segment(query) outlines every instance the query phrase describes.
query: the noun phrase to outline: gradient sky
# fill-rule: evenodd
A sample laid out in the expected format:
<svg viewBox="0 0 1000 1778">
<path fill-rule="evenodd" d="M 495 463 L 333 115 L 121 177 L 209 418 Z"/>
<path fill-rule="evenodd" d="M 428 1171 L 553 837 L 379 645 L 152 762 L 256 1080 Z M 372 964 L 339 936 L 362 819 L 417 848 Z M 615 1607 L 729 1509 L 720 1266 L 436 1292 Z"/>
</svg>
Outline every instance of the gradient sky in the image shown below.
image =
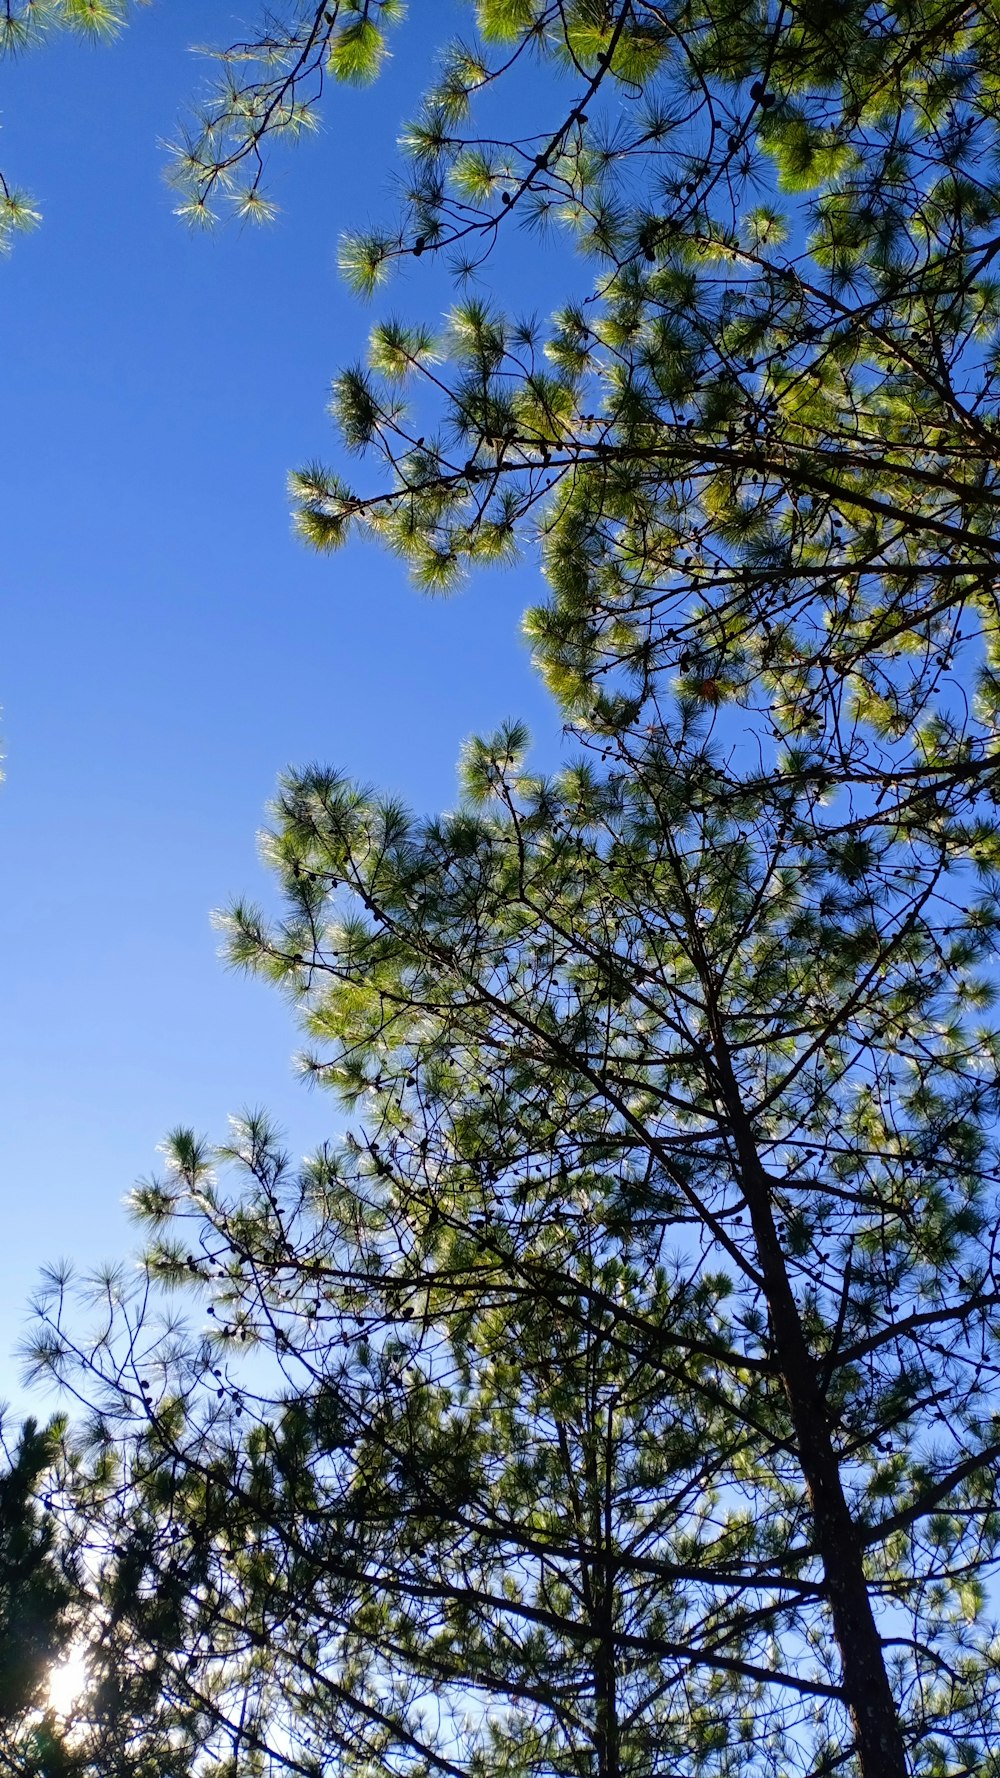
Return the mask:
<svg viewBox="0 0 1000 1778">
<path fill-rule="evenodd" d="M 386 76 L 370 94 L 333 94 L 322 134 L 282 161 L 270 188 L 283 210 L 270 228 L 190 235 L 172 215 L 161 143 L 206 72 L 188 46 L 240 33 L 257 11 L 222 0 L 157 0 L 111 49 L 61 39 L 0 71 L 0 167 L 38 200 L 45 222 L 1 264 L 0 695 L 7 781 L 0 789 L 0 930 L 3 1238 L 0 1244 L 0 1394 L 18 1397 L 13 1351 L 40 1266 L 65 1255 L 86 1267 L 134 1248 L 121 1199 L 171 1125 L 188 1122 L 222 1140 L 228 1114 L 252 1103 L 270 1107 L 300 1152 L 342 1123 L 335 1102 L 298 1084 L 290 1063 L 298 1041 L 288 1010 L 270 988 L 232 976 L 220 964 L 209 912 L 238 892 L 267 896 L 254 838 L 280 769 L 320 758 L 369 779 L 429 811 L 452 804 L 460 742 L 511 714 L 525 717 L 550 757 L 559 730 L 518 633 L 521 609 L 539 595 L 531 568 L 479 578 L 458 598 L 430 602 L 410 589 L 400 564 L 369 545 L 320 560 L 292 538 L 284 479 L 289 468 L 336 450 L 325 407 L 332 372 L 361 351 L 370 317 L 338 283 L 334 258 L 339 231 L 387 212 L 397 126 L 414 108 L 438 42 L 468 10 L 447 0 L 416 0 Z M 445 298 L 432 273 L 409 281 L 383 304 L 437 316 Z"/>
</svg>

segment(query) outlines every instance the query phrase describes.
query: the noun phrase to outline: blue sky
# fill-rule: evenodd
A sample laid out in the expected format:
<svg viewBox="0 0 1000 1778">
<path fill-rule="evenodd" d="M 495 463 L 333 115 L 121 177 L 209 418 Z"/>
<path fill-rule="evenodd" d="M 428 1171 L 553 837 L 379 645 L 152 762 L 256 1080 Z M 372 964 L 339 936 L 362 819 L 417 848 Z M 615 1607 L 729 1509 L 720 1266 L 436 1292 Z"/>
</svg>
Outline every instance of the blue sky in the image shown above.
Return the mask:
<svg viewBox="0 0 1000 1778">
<path fill-rule="evenodd" d="M 158 0 L 110 50 L 62 40 L 0 71 L 0 166 L 39 201 L 45 223 L 0 264 L 4 349 L 0 357 L 0 696 L 7 782 L 0 788 L 0 1157 L 4 1208 L 0 1252 L 0 1394 L 17 1393 L 12 1352 L 39 1266 L 66 1255 L 85 1267 L 135 1245 L 120 1202 L 135 1177 L 154 1168 L 156 1143 L 178 1121 L 224 1137 L 227 1113 L 265 1103 L 302 1151 L 342 1122 L 335 1104 L 293 1078 L 294 1024 L 272 990 L 230 975 L 219 962 L 209 913 L 235 893 L 268 894 L 254 841 L 280 769 L 320 758 L 374 781 L 429 811 L 452 803 L 460 741 L 511 714 L 525 716 L 548 754 L 558 729 L 519 635 L 519 614 L 538 594 L 532 569 L 481 578 L 451 601 L 426 601 L 409 588 L 400 564 L 369 545 L 319 560 L 292 538 L 284 480 L 289 468 L 336 450 L 325 409 L 332 372 L 361 351 L 370 317 L 338 283 L 334 262 L 339 231 L 387 211 L 397 125 L 414 108 L 436 45 L 466 10 L 443 0 L 419 0 L 378 89 L 333 97 L 321 135 L 281 162 L 269 187 L 283 211 L 271 227 L 190 235 L 172 215 L 161 143 L 206 72 L 188 46 L 227 38 L 255 16 L 222 0 Z M 418 276 L 386 303 L 437 315 L 444 288 Z"/>
</svg>

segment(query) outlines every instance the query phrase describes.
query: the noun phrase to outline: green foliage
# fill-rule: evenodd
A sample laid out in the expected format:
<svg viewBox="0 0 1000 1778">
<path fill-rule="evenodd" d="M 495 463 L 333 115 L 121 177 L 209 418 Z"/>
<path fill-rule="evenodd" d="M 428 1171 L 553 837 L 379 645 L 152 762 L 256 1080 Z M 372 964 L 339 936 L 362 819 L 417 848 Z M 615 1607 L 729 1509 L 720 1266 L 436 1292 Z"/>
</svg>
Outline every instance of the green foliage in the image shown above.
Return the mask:
<svg viewBox="0 0 1000 1778">
<path fill-rule="evenodd" d="M 13 55 L 32 47 L 53 30 L 68 29 L 93 38 L 107 37 L 115 34 L 125 24 L 132 9 L 133 0 L 7 0 L 0 15 L 0 55 Z M 134 0 L 139 5 L 149 0 Z"/>
<path fill-rule="evenodd" d="M 115 1469 L 100 1452 L 86 1463 L 67 1446 L 65 1421 L 57 1420 L 41 1432 L 28 1420 L 0 1478 L 0 1763 L 6 1778 L 189 1778 L 208 1769 L 199 1759 L 205 1721 L 190 1699 L 177 1700 L 164 1683 L 164 1652 L 170 1641 L 169 1587 L 163 1574 L 155 1595 L 140 1599 L 136 1590 L 149 1549 L 142 1529 L 123 1516 L 113 1528 L 107 1494 Z M 77 1698 L 58 1698 L 58 1674 L 86 1648 Z M 99 1530 L 88 1516 L 95 1488 L 100 1489 L 103 1510 Z M 130 1641 L 137 1614 L 144 1614 L 147 1637 L 138 1648 Z"/>
<path fill-rule="evenodd" d="M 946 716 L 956 769 L 990 772 L 995 730 L 986 697 L 953 729 L 967 675 L 995 629 L 995 293 L 991 271 L 997 197 L 974 170 L 994 162 L 996 128 L 995 29 L 988 12 L 967 15 L 959 54 L 949 14 L 935 6 L 890 15 L 876 27 L 853 8 L 801 10 L 777 36 L 753 11 L 685 12 L 684 30 L 671 38 L 660 8 L 551 7 L 480 8 L 482 42 L 453 50 L 445 83 L 405 139 L 413 160 L 409 199 L 397 222 L 344 243 L 343 268 L 358 292 L 374 293 L 401 254 L 451 253 L 466 266 L 485 256 L 514 217 L 543 209 L 597 262 L 595 299 L 523 334 L 513 318 L 474 301 L 457 311 L 431 362 L 411 352 L 406 406 L 382 382 L 399 374 L 378 321 L 362 402 L 337 399 L 344 440 L 387 470 L 380 484 L 301 498 L 300 526 L 329 544 L 342 506 L 407 559 L 420 585 L 454 584 L 471 565 L 544 542 L 549 600 L 530 620 L 541 668 L 578 723 L 604 728 L 616 710 L 634 738 L 661 721 L 689 661 L 776 742 L 807 740 L 813 765 L 845 782 L 921 770 L 921 734 Z M 551 121 L 523 139 L 481 141 L 473 114 L 482 91 L 515 80 L 527 47 L 550 68 Z M 700 33 L 701 88 L 687 78 L 683 46 Z"/>
<path fill-rule="evenodd" d="M 53 1519 L 42 1510 L 37 1495 L 54 1464 L 58 1445 L 56 1427 L 42 1432 L 30 1421 L 25 1424 L 0 1479 L 0 1742 L 22 1733 L 31 1710 L 43 1702 L 50 1668 L 67 1649 L 70 1634 L 68 1610 L 73 1594 L 70 1574 L 60 1565 Z"/>
<path fill-rule="evenodd" d="M 360 16 L 339 28 L 330 43 L 328 54 L 330 71 L 339 79 L 354 84 L 367 84 L 376 78 L 386 51 L 384 35 L 371 19 Z"/>
<path fill-rule="evenodd" d="M 0 175 L 0 251 L 8 251 L 15 236 L 28 231 L 40 221 L 40 214 L 33 206 L 26 194 L 11 189 Z"/>
<path fill-rule="evenodd" d="M 195 224 L 215 221 L 217 199 L 234 206 L 237 214 L 265 221 L 274 210 L 262 189 L 267 147 L 284 140 L 293 141 L 318 127 L 318 101 L 326 80 L 363 87 L 376 80 L 388 54 L 392 31 L 405 15 L 402 0 L 325 0 L 321 5 L 298 0 L 281 15 L 267 14 L 258 34 L 211 52 L 222 70 L 214 88 L 171 149 L 171 175 L 179 193 L 178 215 Z M 375 280 L 370 247 L 344 263 L 355 264 L 358 288 L 370 289 Z"/>
</svg>

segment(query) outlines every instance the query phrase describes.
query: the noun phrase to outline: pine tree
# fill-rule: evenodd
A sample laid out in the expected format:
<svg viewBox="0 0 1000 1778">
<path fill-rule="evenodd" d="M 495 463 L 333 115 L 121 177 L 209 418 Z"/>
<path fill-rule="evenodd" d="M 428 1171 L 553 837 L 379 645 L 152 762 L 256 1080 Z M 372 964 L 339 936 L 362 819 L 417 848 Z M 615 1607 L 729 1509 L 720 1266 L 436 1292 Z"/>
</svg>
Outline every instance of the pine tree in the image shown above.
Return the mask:
<svg viewBox="0 0 1000 1778">
<path fill-rule="evenodd" d="M 43 1710 L 50 1671 L 67 1652 L 71 1634 L 70 1606 L 75 1592 L 72 1564 L 67 1564 L 59 1547 L 56 1522 L 38 1499 L 46 1476 L 53 1471 L 59 1432 L 55 1426 L 42 1431 L 30 1420 L 22 1428 L 12 1452 L 5 1451 L 6 1466 L 0 1477 L 0 1752 L 9 1770 L 35 1741 L 33 1722 Z"/>
<path fill-rule="evenodd" d="M 143 1426 L 138 1489 L 163 1553 L 176 1534 L 186 1628 L 176 1643 L 226 1729 L 296 1769 L 390 1758 L 405 1769 L 597 1772 L 986 1771 L 995 1733 L 996 1652 L 984 1588 L 996 1560 L 996 1171 L 992 1144 L 998 1035 L 978 1022 L 999 914 L 992 886 L 959 911 L 965 869 L 907 833 L 859 839 L 812 799 L 765 787 L 723 810 L 710 761 L 649 749 L 628 775 L 573 767 L 551 782 L 524 773 L 521 734 L 508 730 L 467 760 L 468 807 L 446 822 L 421 825 L 325 773 L 288 784 L 273 845 L 290 919 L 272 932 L 247 908 L 234 912 L 234 955 L 284 980 L 324 1047 L 309 1066 L 360 1109 L 356 1133 L 296 1172 L 259 1118 L 237 1132 L 233 1193 L 212 1182 L 211 1155 L 179 1135 L 167 1179 L 139 1190 L 137 1208 L 162 1231 L 149 1256 L 152 1275 L 208 1293 L 214 1338 L 133 1325 L 124 1386 L 121 1351 L 77 1352 L 108 1427 Z M 70 1375 L 72 1336 L 51 1309 L 37 1357 Z M 944 821 L 948 849 L 962 849 L 961 824 Z"/>
<path fill-rule="evenodd" d="M 233 910 L 232 956 L 284 985 L 318 1048 L 307 1069 L 356 1114 L 355 1131 L 296 1170 L 261 1116 L 238 1127 L 221 1184 L 212 1152 L 182 1131 L 135 1207 L 155 1231 L 140 1292 L 110 1280 L 101 1338 L 88 1345 L 58 1290 L 41 1300 L 35 1360 L 93 1398 L 124 1470 L 96 1473 L 82 1510 L 121 1515 L 145 1537 L 142 1605 L 130 1621 L 210 1724 L 205 1745 L 235 1770 L 589 1774 L 954 1775 L 996 1771 L 997 1651 L 988 1593 L 997 1566 L 997 1031 L 990 1022 L 998 928 L 996 451 L 997 21 L 984 7 L 745 6 L 481 0 L 477 41 L 454 46 L 406 141 L 412 165 L 402 216 L 343 247 L 347 277 L 375 293 L 399 258 L 444 255 L 459 282 L 483 264 L 514 220 L 570 230 L 596 281 L 546 326 L 461 294 L 442 334 L 417 319 L 376 321 L 368 363 L 341 372 L 334 394 L 343 443 L 387 472 L 366 489 L 318 466 L 296 479 L 302 532 L 323 548 L 366 526 L 437 590 L 471 567 L 539 549 L 549 591 L 527 620 L 539 661 L 575 739 L 573 762 L 547 780 L 528 773 L 518 727 L 470 747 L 460 812 L 425 823 L 322 770 L 287 782 L 269 845 L 288 917 Z M 323 69 L 334 12 L 275 74 L 240 76 L 180 167 L 190 204 L 204 205 L 246 161 L 255 193 L 272 97 L 293 112 L 301 69 Z M 156 1283 L 192 1290 L 213 1324 L 149 1309 Z M 342 73 L 374 76 L 382 52 L 359 13 Z M 499 140 L 475 106 L 535 117 L 519 139 Z M 532 55 L 531 87 L 503 101 Z"/>
<path fill-rule="evenodd" d="M 75 1493 L 85 1497 L 80 1454 L 69 1445 L 65 1420 L 55 1420 L 42 1430 L 31 1420 L 24 1424 L 0 1478 L 0 1766 L 6 1778 L 193 1778 L 204 1723 L 190 1694 L 181 1699 L 166 1684 L 162 1649 L 169 1644 L 170 1610 L 140 1591 L 148 1551 L 142 1528 L 104 1513 L 98 1541 L 88 1541 L 88 1523 L 71 1508 Z M 111 1477 L 101 1457 L 87 1467 L 86 1486 L 107 1485 Z M 70 1677 L 70 1695 L 61 1696 L 63 1675 Z M 141 1611 L 144 1634 L 137 1640 L 134 1633 Z"/>
</svg>

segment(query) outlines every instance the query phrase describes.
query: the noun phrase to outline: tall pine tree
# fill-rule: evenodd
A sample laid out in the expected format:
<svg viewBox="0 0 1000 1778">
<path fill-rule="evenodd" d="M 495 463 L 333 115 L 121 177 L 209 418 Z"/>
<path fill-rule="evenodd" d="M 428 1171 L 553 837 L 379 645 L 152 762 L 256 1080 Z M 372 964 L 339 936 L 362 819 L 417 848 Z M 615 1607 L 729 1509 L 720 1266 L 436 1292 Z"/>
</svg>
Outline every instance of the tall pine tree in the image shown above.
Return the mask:
<svg viewBox="0 0 1000 1778">
<path fill-rule="evenodd" d="M 994 1735 L 996 1662 L 984 1587 L 996 1559 L 996 1112 L 997 1035 L 979 1022 L 999 910 L 989 884 L 961 911 L 967 872 L 907 831 L 868 835 L 783 787 L 734 795 L 703 754 L 683 760 L 652 743 L 628 774 L 573 767 L 551 782 L 526 776 L 516 731 L 470 751 L 465 812 L 424 826 L 323 772 L 288 784 L 273 844 L 290 918 L 272 932 L 247 908 L 234 912 L 234 955 L 286 982 L 321 1047 L 310 1067 L 359 1110 L 355 1135 L 295 1170 L 259 1119 L 237 1133 L 231 1193 L 212 1180 L 212 1157 L 179 1135 L 166 1179 L 139 1190 L 136 1207 L 161 1230 L 150 1253 L 151 1275 L 207 1293 L 213 1337 L 131 1320 L 136 1304 L 117 1303 L 129 1349 L 79 1348 L 53 1305 L 36 1356 L 66 1373 L 81 1363 L 108 1429 L 141 1428 L 135 1486 L 151 1520 L 150 1583 L 183 1599 L 176 1652 L 227 1730 L 281 1762 L 391 1758 L 409 1770 L 685 1771 L 983 1770 Z M 959 854 L 968 835 L 944 819 L 943 838 Z M 168 1553 L 178 1584 L 154 1578 Z"/>
</svg>

